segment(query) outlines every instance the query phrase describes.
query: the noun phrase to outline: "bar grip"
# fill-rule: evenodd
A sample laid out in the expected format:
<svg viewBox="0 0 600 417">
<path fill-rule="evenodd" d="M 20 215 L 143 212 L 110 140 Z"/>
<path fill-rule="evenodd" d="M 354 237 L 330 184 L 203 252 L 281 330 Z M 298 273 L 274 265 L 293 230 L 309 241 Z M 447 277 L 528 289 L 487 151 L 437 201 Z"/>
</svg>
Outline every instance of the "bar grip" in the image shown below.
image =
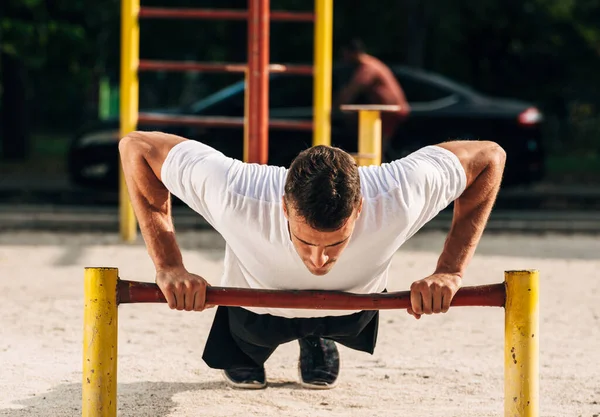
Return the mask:
<svg viewBox="0 0 600 417">
<path fill-rule="evenodd" d="M 207 288 L 207 305 L 231 306 L 306 309 L 345 310 L 372 310 L 405 309 L 410 306 L 410 291 L 368 294 L 359 294 L 337 291 L 307 290 L 273 290 L 219 287 L 212 286 Z M 503 307 L 505 303 L 505 283 L 499 283 L 477 286 L 463 287 L 458 290 L 452 301 L 451 306 L 480 306 Z M 119 280 L 117 284 L 117 304 L 132 303 L 165 303 L 166 299 L 157 284 L 153 283 Z"/>
</svg>

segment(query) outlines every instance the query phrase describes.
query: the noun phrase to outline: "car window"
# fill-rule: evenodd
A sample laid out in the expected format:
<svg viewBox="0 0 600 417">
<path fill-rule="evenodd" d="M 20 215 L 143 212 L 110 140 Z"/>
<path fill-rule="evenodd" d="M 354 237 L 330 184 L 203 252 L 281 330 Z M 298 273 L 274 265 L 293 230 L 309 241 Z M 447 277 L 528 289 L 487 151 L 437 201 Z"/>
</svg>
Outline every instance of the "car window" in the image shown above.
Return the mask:
<svg viewBox="0 0 600 417">
<path fill-rule="evenodd" d="M 282 74 L 271 78 L 269 85 L 269 105 L 270 109 L 292 108 L 303 107 L 312 107 L 313 83 L 311 76 L 295 75 L 286 75 Z M 194 107 L 192 107 L 191 113 L 198 113 L 208 116 L 218 116 L 243 117 L 244 112 L 245 94 L 243 87 L 239 88 L 233 86 L 219 92 L 200 102 Z"/>
<path fill-rule="evenodd" d="M 398 80 L 402 88 L 409 103 L 414 102 L 426 102 L 438 100 L 448 97 L 452 95 L 452 91 L 432 83 L 416 78 L 404 75 L 399 75 Z"/>
<path fill-rule="evenodd" d="M 223 94 L 222 97 L 215 97 L 214 102 L 204 108 L 195 110 L 203 115 L 210 116 L 220 116 L 239 117 L 243 117 L 244 113 L 244 89 L 238 89 L 240 90 L 230 92 L 232 94 Z"/>
</svg>

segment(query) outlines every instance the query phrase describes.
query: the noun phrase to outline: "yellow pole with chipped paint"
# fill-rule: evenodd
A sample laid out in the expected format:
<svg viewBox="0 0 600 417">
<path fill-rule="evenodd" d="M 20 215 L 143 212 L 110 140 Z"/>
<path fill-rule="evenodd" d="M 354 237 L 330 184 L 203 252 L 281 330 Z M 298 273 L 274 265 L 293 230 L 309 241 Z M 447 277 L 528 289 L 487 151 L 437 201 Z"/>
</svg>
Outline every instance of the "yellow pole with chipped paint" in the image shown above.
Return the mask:
<svg viewBox="0 0 600 417">
<path fill-rule="evenodd" d="M 313 106 L 313 146 L 320 145 L 331 145 L 331 138 L 332 72 L 333 30 L 333 0 L 315 0 L 314 45 Z"/>
<path fill-rule="evenodd" d="M 505 398 L 504 403 L 505 417 L 537 417 L 539 413 L 539 272 L 535 270 L 526 270 L 522 271 L 505 271 L 506 293 L 505 318 Z"/>
<path fill-rule="evenodd" d="M 360 166 L 381 165 L 381 141 L 382 129 L 380 111 L 372 110 L 359 110 L 359 127 L 358 160 Z"/>
<path fill-rule="evenodd" d="M 139 23 L 138 19 L 140 7 L 140 0 L 122 0 L 121 5 L 121 68 L 120 91 L 120 138 L 125 136 L 136 129 L 138 120 L 139 104 L 139 84 L 138 77 L 139 55 Z M 135 241 L 137 233 L 137 223 L 133 208 L 131 204 L 121 164 L 119 163 L 120 176 L 119 185 L 119 200 L 120 236 L 123 241 L 131 242 Z"/>
<path fill-rule="evenodd" d="M 118 325 L 117 292 L 118 268 L 86 268 L 84 278 L 84 315 L 83 348 L 82 406 L 82 417 L 116 417 L 117 413 L 117 347 Z"/>
</svg>

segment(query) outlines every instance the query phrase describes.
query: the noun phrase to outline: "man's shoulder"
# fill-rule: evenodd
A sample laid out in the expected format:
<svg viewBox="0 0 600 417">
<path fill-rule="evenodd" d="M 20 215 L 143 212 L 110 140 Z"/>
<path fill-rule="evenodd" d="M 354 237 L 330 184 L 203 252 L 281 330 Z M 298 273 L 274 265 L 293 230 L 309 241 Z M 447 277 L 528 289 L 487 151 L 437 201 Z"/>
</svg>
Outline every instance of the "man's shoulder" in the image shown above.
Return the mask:
<svg viewBox="0 0 600 417">
<path fill-rule="evenodd" d="M 277 166 L 238 162 L 235 169 L 230 178 L 230 187 L 233 192 L 239 196 L 265 203 L 279 203 L 280 199 L 283 194 L 287 172 L 286 168 Z"/>
<path fill-rule="evenodd" d="M 223 158 L 223 160 L 232 160 L 229 158 L 220 151 L 204 143 L 192 139 L 188 139 L 173 146 L 169 152 L 168 157 L 173 159 L 180 158 L 184 160 L 188 160 L 191 158 L 194 160 L 203 159 L 208 157 L 213 158 Z"/>
<path fill-rule="evenodd" d="M 365 193 L 375 193 L 388 192 L 393 189 L 404 188 L 410 188 L 410 173 L 415 171 L 432 169 L 431 161 L 447 160 L 453 156 L 450 152 L 436 145 L 430 145 L 421 148 L 403 157 L 377 165 L 359 167 L 359 174 L 361 177 L 361 186 Z"/>
<path fill-rule="evenodd" d="M 371 55 L 367 55 L 363 58 L 362 63 L 365 65 L 374 68 L 386 67 L 387 69 L 387 66 L 383 61 L 376 57 Z"/>
</svg>

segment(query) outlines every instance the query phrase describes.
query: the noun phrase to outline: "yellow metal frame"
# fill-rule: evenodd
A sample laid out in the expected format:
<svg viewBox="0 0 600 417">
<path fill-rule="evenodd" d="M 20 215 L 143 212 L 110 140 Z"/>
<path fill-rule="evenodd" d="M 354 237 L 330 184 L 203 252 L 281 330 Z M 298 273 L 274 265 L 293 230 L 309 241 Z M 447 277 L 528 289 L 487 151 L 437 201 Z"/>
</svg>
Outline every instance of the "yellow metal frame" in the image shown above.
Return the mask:
<svg viewBox="0 0 600 417">
<path fill-rule="evenodd" d="M 315 0 L 314 47 L 314 69 L 313 130 L 313 145 L 330 145 L 331 123 L 332 63 L 333 33 L 333 0 Z M 120 101 L 120 138 L 137 129 L 139 106 L 139 84 L 138 80 L 139 52 L 139 20 L 140 0 L 121 0 L 122 17 L 121 22 L 121 62 Z M 135 241 L 137 234 L 137 222 L 130 200 L 121 164 L 120 168 L 119 183 L 119 206 L 120 234 L 123 241 L 131 242 Z M 248 133 L 245 125 L 244 132 L 244 160 L 248 161 Z M 245 123 L 248 118 L 248 106 L 245 104 Z M 247 82 L 247 71 L 245 77 Z"/>
<path fill-rule="evenodd" d="M 380 111 L 364 110 L 359 112 L 359 127 L 358 150 L 358 161 L 359 165 L 367 166 L 372 165 L 381 165 L 381 155 L 382 151 L 381 146 L 382 140 Z"/>
<path fill-rule="evenodd" d="M 140 6 L 140 0 L 121 0 L 121 68 L 120 91 L 120 138 L 125 136 L 136 129 L 138 120 L 139 104 L 139 86 L 138 77 L 139 55 L 139 23 L 138 19 Z M 119 194 L 120 234 L 123 241 L 131 242 L 135 241 L 137 233 L 137 223 L 128 192 L 121 164 L 119 163 L 120 171 Z"/>
<path fill-rule="evenodd" d="M 537 417 L 539 413 L 539 272 L 532 270 L 530 271 L 509 271 L 505 272 L 506 292 L 505 317 L 505 396 L 504 401 L 505 417 Z"/>
<path fill-rule="evenodd" d="M 118 273 L 117 268 L 86 268 L 84 278 L 84 314 L 82 400 L 82 417 L 115 417 L 117 413 L 117 361 L 118 313 L 116 300 Z"/>
<path fill-rule="evenodd" d="M 333 0 L 315 0 L 314 49 L 313 107 L 313 146 L 320 145 L 331 145 L 331 128 L 332 84 L 333 16 Z"/>
<path fill-rule="evenodd" d="M 359 116 L 358 149 L 358 153 L 353 155 L 358 164 L 362 166 L 377 165 L 381 165 L 382 153 L 382 129 L 381 112 L 397 112 L 401 110 L 401 107 L 396 105 L 341 105 L 341 111 L 358 112 Z"/>
<path fill-rule="evenodd" d="M 82 417 L 116 417 L 117 403 L 117 357 L 118 319 L 117 296 L 118 268 L 86 268 L 84 279 L 84 323 L 83 346 Z M 539 411 L 539 271 L 505 271 L 506 294 L 505 311 L 505 388 L 504 413 L 505 417 L 538 417 Z"/>
</svg>

